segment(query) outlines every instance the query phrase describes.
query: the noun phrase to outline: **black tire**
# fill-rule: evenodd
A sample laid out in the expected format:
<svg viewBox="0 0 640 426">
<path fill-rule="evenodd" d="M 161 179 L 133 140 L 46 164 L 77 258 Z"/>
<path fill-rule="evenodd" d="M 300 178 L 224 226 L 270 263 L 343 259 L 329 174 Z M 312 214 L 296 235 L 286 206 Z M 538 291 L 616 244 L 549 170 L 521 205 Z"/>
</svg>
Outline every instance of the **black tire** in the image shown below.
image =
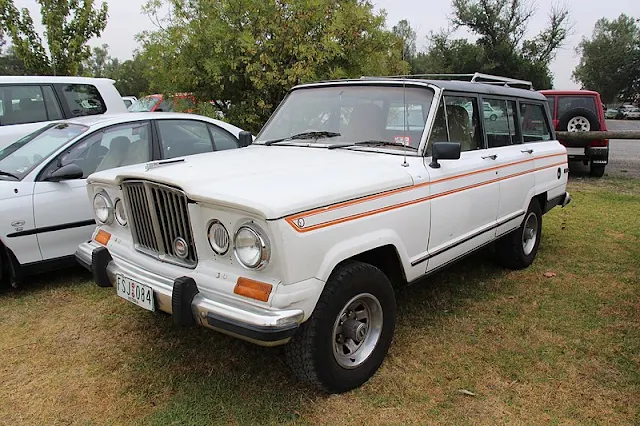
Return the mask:
<svg viewBox="0 0 640 426">
<path fill-rule="evenodd" d="M 532 264 L 536 256 L 539 246 L 542 234 L 542 212 L 541 207 L 537 199 L 533 199 L 531 202 L 520 227 L 498 240 L 496 244 L 496 259 L 502 266 L 510 269 L 517 270 L 526 268 Z M 537 222 L 537 227 L 536 236 L 530 251 L 526 253 L 523 238 L 527 222 L 533 216 Z"/>
<path fill-rule="evenodd" d="M 496 114 L 492 114 L 490 117 L 490 121 L 492 121 L 492 122 L 497 120 L 497 116 Z"/>
<path fill-rule="evenodd" d="M 372 265 L 355 261 L 346 261 L 334 270 L 325 285 L 318 302 L 310 318 L 303 324 L 284 349 L 285 359 L 289 367 L 300 380 L 328 393 L 342 393 L 359 387 L 371 378 L 381 365 L 392 342 L 396 320 L 396 303 L 395 296 L 391 283 L 384 273 Z M 368 356 L 364 357 L 361 364 L 353 368 L 346 368 L 339 363 L 338 356 L 334 354 L 334 342 L 338 341 L 334 336 L 334 327 L 340 314 L 351 299 L 364 294 L 374 295 L 382 309 L 381 329 L 377 342 Z M 363 342 L 370 337 L 373 328 L 369 328 Z"/>
<path fill-rule="evenodd" d="M 598 118 L 591 110 L 584 108 L 573 108 L 566 112 L 560 117 L 558 127 L 558 131 L 567 131 L 569 122 L 576 117 L 584 117 L 589 123 L 590 127 L 590 131 L 599 131 L 601 127 L 601 124 Z"/>
<path fill-rule="evenodd" d="M 590 166 L 590 176 L 594 177 L 599 178 L 603 177 L 605 172 L 605 165 L 601 164 L 597 164 L 591 163 Z"/>
</svg>

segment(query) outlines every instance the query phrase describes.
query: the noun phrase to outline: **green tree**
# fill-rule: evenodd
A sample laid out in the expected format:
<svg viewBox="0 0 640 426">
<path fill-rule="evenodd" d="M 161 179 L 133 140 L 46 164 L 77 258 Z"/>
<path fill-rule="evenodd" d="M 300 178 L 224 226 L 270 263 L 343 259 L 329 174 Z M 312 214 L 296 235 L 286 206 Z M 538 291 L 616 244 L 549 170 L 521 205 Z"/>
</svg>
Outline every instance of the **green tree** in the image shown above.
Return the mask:
<svg viewBox="0 0 640 426">
<path fill-rule="evenodd" d="M 397 23 L 392 29 L 393 33 L 402 40 L 402 47 L 401 56 L 405 61 L 410 62 L 415 58 L 416 52 L 416 33 L 405 18 Z"/>
<path fill-rule="evenodd" d="M 105 74 L 108 78 L 112 78 L 116 81 L 115 85 L 119 92 L 124 96 L 133 95 L 139 97 L 149 94 L 151 89 L 148 78 L 146 77 L 147 65 L 142 55 L 136 52 L 132 59 L 126 60 L 121 62 L 117 59 L 113 59 L 107 64 Z"/>
<path fill-rule="evenodd" d="M 475 71 L 529 80 L 537 89 L 552 88 L 552 77 L 549 66 L 555 57 L 558 48 L 562 46 L 570 30 L 568 9 L 553 8 L 550 13 L 548 26 L 531 39 L 525 39 L 529 22 L 535 11 L 535 3 L 524 0 L 453 0 L 452 31 L 464 27 L 478 38 L 474 43 L 464 39 L 451 39 L 448 30 L 430 34 L 430 49 L 416 59 L 417 67 L 421 72 L 436 73 L 470 73 Z"/>
<path fill-rule="evenodd" d="M 613 20 L 602 18 L 596 22 L 591 39 L 583 38 L 576 50 L 581 56 L 580 62 L 573 73 L 574 81 L 581 83 L 584 88 L 598 91 L 601 95 L 603 102 L 608 103 L 620 100 L 633 98 L 640 90 L 640 26 L 635 19 L 622 13 L 617 19 Z"/>
<path fill-rule="evenodd" d="M 84 60 L 79 68 L 79 72 L 82 74 L 93 77 L 104 77 L 109 70 L 109 68 L 113 68 L 114 64 L 113 63 L 114 59 L 109 54 L 109 48 L 108 44 L 102 44 L 101 46 L 97 46 L 90 50 L 90 55 Z M 116 62 L 115 66 L 118 66 L 117 59 L 115 59 Z"/>
<path fill-rule="evenodd" d="M 93 0 L 36 0 L 40 7 L 42 22 L 45 28 L 44 34 L 47 43 L 46 47 L 34 28 L 33 20 L 28 10 L 24 7 L 20 12 L 15 6 L 12 0 L 0 0 L 0 25 L 10 37 L 16 55 L 23 63 L 29 73 L 43 75 L 76 75 L 83 61 L 90 57 L 90 50 L 86 43 L 92 38 L 100 36 L 106 25 L 107 17 L 107 4 L 103 3 L 96 11 L 93 7 Z"/>
<path fill-rule="evenodd" d="M 191 92 L 201 101 L 213 100 L 216 106 L 228 119 L 254 131 L 258 130 L 277 106 L 289 88 L 298 83 L 323 79 L 404 73 L 408 72 L 408 64 L 401 59 L 401 41 L 385 27 L 384 13 L 374 13 L 372 2 L 363 0 L 193 0 L 189 2 L 178 0 L 152 0 L 147 6 L 146 12 L 152 16 L 164 4 L 169 3 L 171 14 L 167 20 L 158 22 L 163 27 L 156 31 L 142 33 L 139 37 L 148 66 L 147 73 L 154 89 L 164 93 Z"/>
</svg>

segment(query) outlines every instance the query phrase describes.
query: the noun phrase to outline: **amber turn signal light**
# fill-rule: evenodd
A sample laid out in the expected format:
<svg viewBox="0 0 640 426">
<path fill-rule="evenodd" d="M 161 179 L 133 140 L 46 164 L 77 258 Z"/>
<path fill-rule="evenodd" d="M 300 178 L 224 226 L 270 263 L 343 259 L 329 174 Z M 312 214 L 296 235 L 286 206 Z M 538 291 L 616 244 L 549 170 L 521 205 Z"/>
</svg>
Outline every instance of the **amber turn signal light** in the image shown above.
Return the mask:
<svg viewBox="0 0 640 426">
<path fill-rule="evenodd" d="M 94 240 L 104 246 L 106 246 L 109 240 L 110 240 L 111 234 L 103 230 L 99 230 L 97 234 L 95 235 Z"/>
<path fill-rule="evenodd" d="M 238 277 L 236 285 L 234 289 L 234 293 L 240 295 L 261 301 L 267 302 L 270 294 L 272 290 L 272 284 L 265 283 L 242 277 Z"/>
</svg>

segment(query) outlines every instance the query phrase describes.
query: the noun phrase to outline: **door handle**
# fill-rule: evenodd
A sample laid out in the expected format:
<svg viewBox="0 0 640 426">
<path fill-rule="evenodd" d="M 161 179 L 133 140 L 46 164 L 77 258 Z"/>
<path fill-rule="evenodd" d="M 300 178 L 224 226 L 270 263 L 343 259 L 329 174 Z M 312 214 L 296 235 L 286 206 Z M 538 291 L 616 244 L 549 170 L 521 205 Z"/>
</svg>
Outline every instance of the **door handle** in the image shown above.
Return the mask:
<svg viewBox="0 0 640 426">
<path fill-rule="evenodd" d="M 531 154 L 533 153 L 533 149 L 526 149 L 528 150 L 523 150 L 520 152 L 525 153 Z"/>
<path fill-rule="evenodd" d="M 493 154 L 494 155 L 484 156 L 483 155 L 482 159 L 490 159 L 495 160 L 497 157 L 497 155 Z"/>
</svg>

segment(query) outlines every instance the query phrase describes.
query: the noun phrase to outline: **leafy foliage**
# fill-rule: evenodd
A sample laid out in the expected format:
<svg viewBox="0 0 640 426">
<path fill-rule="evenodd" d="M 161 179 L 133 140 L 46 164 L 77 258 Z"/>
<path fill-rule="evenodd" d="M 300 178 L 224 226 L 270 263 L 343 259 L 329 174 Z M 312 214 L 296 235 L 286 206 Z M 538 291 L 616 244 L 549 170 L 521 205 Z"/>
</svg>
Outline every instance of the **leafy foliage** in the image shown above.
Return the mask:
<svg viewBox="0 0 640 426">
<path fill-rule="evenodd" d="M 551 9 L 548 27 L 531 39 L 524 39 L 529 22 L 535 11 L 534 4 L 523 0 L 453 0 L 452 31 L 464 27 L 477 36 L 477 40 L 473 43 L 465 39 L 450 39 L 451 32 L 446 30 L 429 34 L 430 47 L 427 52 L 418 54 L 413 71 L 419 73 L 471 73 L 477 71 L 532 81 L 535 88 L 540 89 L 552 87 L 552 77 L 549 66 L 558 48 L 562 46 L 570 30 L 568 9 L 556 8 Z"/>
<path fill-rule="evenodd" d="M 597 21 L 591 39 L 583 38 L 577 49 L 581 55 L 581 59 L 573 74 L 574 81 L 581 83 L 584 88 L 598 91 L 606 104 L 618 100 L 631 99 L 640 92 L 640 28 L 635 19 L 622 13 L 617 19 L 611 21 L 604 18 Z"/>
<path fill-rule="evenodd" d="M 162 6 L 170 5 L 170 17 L 158 21 L 160 30 L 140 34 L 143 54 L 149 65 L 147 72 L 153 89 L 166 93 L 191 92 L 201 101 L 213 100 L 216 107 L 230 120 L 253 131 L 257 131 L 277 106 L 290 87 L 298 83 L 324 79 L 408 72 L 408 65 L 400 57 L 402 50 L 398 37 L 384 28 L 385 15 L 374 13 L 372 2 L 362 0 L 194 0 L 187 3 L 180 0 L 152 0 L 147 6 L 147 13 L 154 16 Z"/>
<path fill-rule="evenodd" d="M 405 18 L 396 24 L 392 29 L 393 33 L 402 40 L 402 52 L 401 56 L 405 61 L 411 62 L 415 58 L 416 54 L 416 33 Z"/>
<path fill-rule="evenodd" d="M 0 0 L 0 25 L 11 38 L 13 48 L 17 57 L 23 62 L 26 69 L 30 74 L 49 75 L 76 75 L 79 70 L 80 64 L 90 56 L 90 52 L 87 42 L 94 37 L 99 37 L 106 26 L 107 16 L 107 4 L 103 2 L 99 9 L 93 10 L 93 0 L 37 0 L 41 10 L 42 23 L 45 28 L 46 47 L 34 27 L 34 22 L 27 8 L 23 8 L 20 12 L 15 6 L 12 0 Z"/>
</svg>

